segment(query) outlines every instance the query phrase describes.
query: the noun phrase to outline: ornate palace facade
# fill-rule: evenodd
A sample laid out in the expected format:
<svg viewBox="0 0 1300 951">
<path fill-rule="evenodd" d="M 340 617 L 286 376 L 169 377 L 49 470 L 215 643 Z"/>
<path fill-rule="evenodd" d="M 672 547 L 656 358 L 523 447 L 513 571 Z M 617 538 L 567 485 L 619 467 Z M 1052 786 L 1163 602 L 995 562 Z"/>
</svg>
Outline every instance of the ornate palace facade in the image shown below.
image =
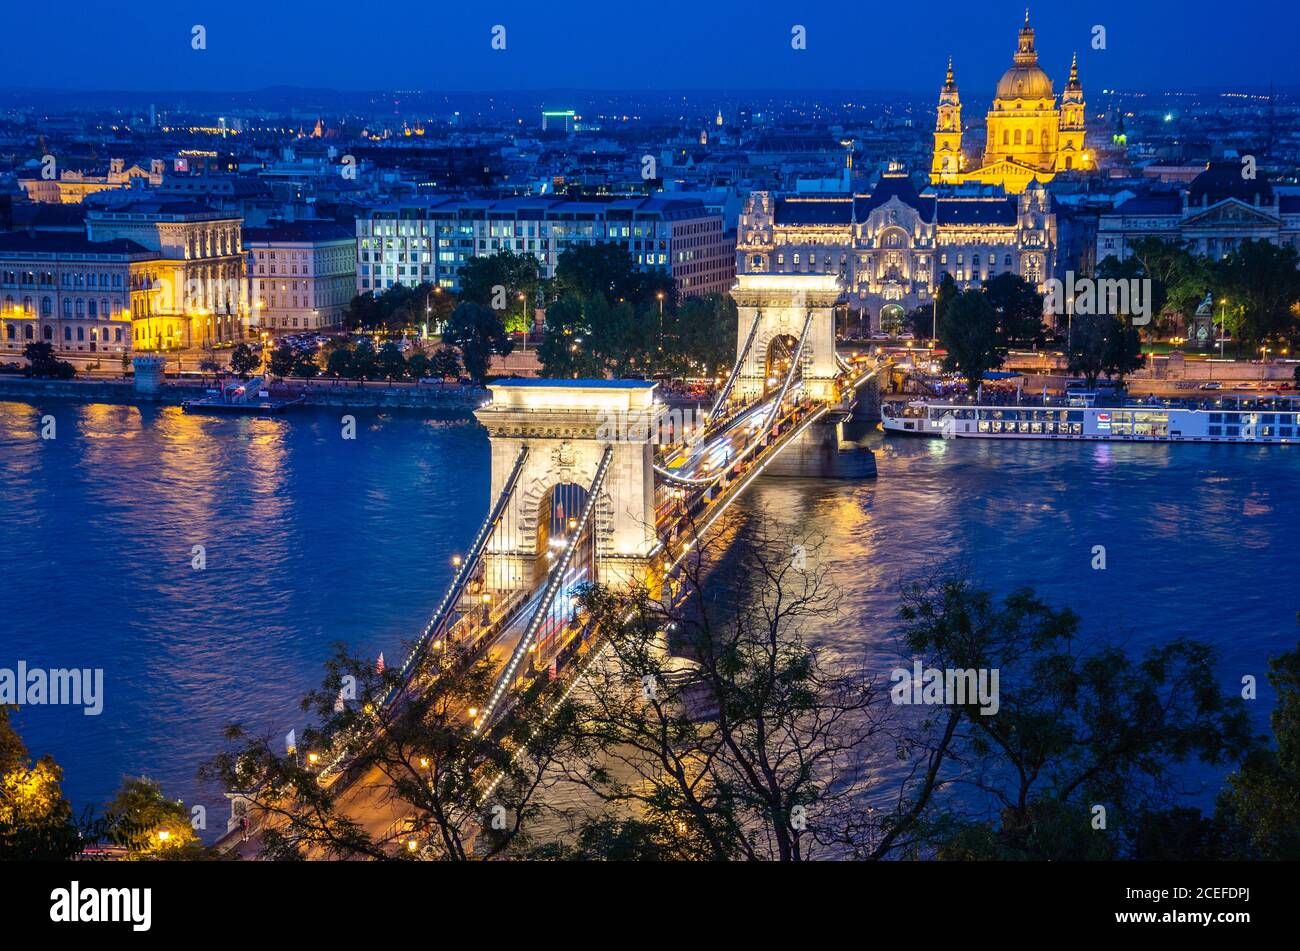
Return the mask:
<svg viewBox="0 0 1300 951">
<path fill-rule="evenodd" d="M 1075 56 L 1067 84 L 1058 102 L 1051 80 L 1039 65 L 1027 11 L 1012 66 L 999 81 L 991 110 L 987 114 L 985 147 L 981 165 L 970 169 L 962 150 L 961 102 L 951 60 L 939 102 L 930 179 L 936 183 L 974 182 L 1000 185 L 1013 194 L 1022 193 L 1033 181 L 1048 182 L 1059 172 L 1091 169 L 1095 163 L 1085 147 L 1085 103 Z"/>
<path fill-rule="evenodd" d="M 944 274 L 950 274 L 960 287 L 973 286 L 1000 273 L 1017 273 L 1041 290 L 1057 269 L 1057 216 L 1046 190 L 1035 183 L 1018 196 L 964 197 L 917 193 L 907 175 L 892 173 L 883 176 L 871 194 L 828 198 L 782 198 L 767 192 L 750 193 L 739 223 L 737 273 L 837 274 L 846 290 L 850 309 L 862 312 L 874 330 L 897 328 L 907 311 L 930 304 Z"/>
</svg>

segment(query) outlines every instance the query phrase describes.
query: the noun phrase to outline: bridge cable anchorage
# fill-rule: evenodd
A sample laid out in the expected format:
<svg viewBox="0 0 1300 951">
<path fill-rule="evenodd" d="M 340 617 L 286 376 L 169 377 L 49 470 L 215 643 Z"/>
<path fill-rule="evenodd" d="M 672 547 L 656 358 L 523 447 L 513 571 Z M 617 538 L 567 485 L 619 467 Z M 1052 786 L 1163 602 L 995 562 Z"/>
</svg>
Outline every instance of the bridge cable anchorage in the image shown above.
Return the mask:
<svg viewBox="0 0 1300 951">
<path fill-rule="evenodd" d="M 719 410 L 725 403 L 746 362 L 754 342 L 762 317 L 761 309 L 756 309 L 754 318 L 741 353 L 735 364 L 723 389 L 706 417 L 706 426 L 712 422 Z"/>
<path fill-rule="evenodd" d="M 529 447 L 525 445 L 520 450 L 513 467 L 496 501 L 481 526 L 442 600 L 400 669 L 398 682 L 385 696 L 379 706 L 386 707 L 406 691 L 429 645 L 443 635 L 467 584 L 477 569 L 489 541 L 498 527 L 515 491 L 529 454 Z M 346 755 L 340 751 L 333 760 L 322 767 L 317 777 L 322 779 L 338 768 Z"/>
<path fill-rule="evenodd" d="M 515 647 L 475 725 L 474 732 L 478 733 L 489 723 L 497 705 L 512 683 L 516 669 L 524 656 L 529 652 L 532 641 L 552 608 L 555 599 L 564 583 L 564 579 L 583 534 L 591 528 L 600 492 L 612 461 L 613 446 L 607 446 L 597 467 L 581 517 L 569 543 L 559 561 L 550 572 L 542 597 L 523 635 Z"/>
</svg>

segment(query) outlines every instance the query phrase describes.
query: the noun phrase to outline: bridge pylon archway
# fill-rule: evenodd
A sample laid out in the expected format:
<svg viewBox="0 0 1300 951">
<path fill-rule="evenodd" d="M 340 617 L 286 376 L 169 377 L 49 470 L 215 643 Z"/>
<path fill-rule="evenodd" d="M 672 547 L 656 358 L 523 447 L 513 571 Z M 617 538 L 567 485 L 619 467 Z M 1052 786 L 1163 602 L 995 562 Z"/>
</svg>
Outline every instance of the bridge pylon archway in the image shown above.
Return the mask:
<svg viewBox="0 0 1300 951">
<path fill-rule="evenodd" d="M 663 406 L 653 401 L 654 382 L 635 381 L 513 379 L 491 384 L 492 401 L 474 413 L 488 431 L 491 444 L 491 498 L 499 496 L 524 445 L 530 450 L 503 519 L 517 528 L 491 541 L 484 555 L 486 573 L 527 591 L 548 568 L 538 562 L 545 557 L 546 536 L 556 525 L 556 497 L 585 500 L 607 448 L 612 451 L 609 470 L 596 497 L 594 535 L 598 581 L 619 588 L 643 578 L 658 540 L 655 530 L 654 439 Z M 565 520 L 582 514 L 566 510 Z"/>
<path fill-rule="evenodd" d="M 812 322 L 801 360 L 804 392 L 813 399 L 833 400 L 839 368 L 836 360 L 834 306 L 844 291 L 836 275 L 792 274 L 740 274 L 731 292 L 738 308 L 737 362 L 741 364 L 733 396 L 748 401 L 762 398 L 768 389 L 770 354 L 774 344 L 785 338 L 801 339 L 807 317 L 812 314 Z"/>
</svg>

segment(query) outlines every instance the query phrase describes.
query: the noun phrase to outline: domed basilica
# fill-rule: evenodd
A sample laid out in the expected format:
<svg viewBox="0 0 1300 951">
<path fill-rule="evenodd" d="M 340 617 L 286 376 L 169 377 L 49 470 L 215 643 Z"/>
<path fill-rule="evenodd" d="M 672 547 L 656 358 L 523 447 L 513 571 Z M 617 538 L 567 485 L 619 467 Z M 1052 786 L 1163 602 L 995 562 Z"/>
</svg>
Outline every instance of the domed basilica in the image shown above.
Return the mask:
<svg viewBox="0 0 1300 951">
<path fill-rule="evenodd" d="M 1033 181 L 1048 182 L 1059 172 L 1073 170 L 1092 171 L 1095 162 L 1085 148 L 1085 105 L 1075 56 L 1065 88 L 1058 102 L 1051 80 L 1040 66 L 1027 11 L 1012 64 L 999 81 L 991 110 L 987 114 L 985 148 L 981 166 L 970 169 L 962 151 L 961 103 L 951 58 L 939 102 L 931 176 L 932 183 L 974 182 L 1001 185 L 1011 194 L 1021 194 Z"/>
</svg>

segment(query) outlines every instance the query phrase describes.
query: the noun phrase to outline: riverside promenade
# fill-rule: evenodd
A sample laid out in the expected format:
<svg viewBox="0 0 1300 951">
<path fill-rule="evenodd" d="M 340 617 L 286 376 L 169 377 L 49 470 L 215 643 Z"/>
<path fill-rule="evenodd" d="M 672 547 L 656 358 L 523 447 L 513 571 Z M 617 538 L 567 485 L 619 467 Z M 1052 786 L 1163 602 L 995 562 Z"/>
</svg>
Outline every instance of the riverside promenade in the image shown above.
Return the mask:
<svg viewBox="0 0 1300 951">
<path fill-rule="evenodd" d="M 471 385 L 342 381 L 294 381 L 273 385 L 276 393 L 302 394 L 307 406 L 403 408 L 442 411 L 469 411 L 481 405 L 488 397 L 487 390 Z M 24 401 L 54 398 L 90 403 L 129 404 L 157 403 L 178 405 L 185 401 L 204 397 L 214 384 L 194 381 L 165 381 L 152 392 L 137 389 L 133 380 L 57 380 L 35 379 L 14 375 L 0 375 L 0 400 Z"/>
</svg>

